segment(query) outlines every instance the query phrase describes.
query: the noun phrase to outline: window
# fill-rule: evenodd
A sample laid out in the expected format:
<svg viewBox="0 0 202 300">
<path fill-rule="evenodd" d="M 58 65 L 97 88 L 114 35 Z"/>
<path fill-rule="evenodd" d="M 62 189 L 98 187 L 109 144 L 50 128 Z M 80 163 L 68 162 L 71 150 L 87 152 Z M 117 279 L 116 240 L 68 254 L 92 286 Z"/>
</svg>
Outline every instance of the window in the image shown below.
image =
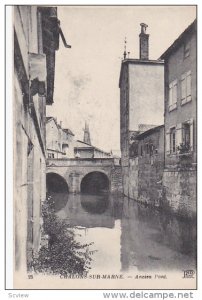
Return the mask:
<svg viewBox="0 0 202 300">
<path fill-rule="evenodd" d="M 148 142 L 146 145 L 146 154 L 150 154 L 150 150 Z"/>
<path fill-rule="evenodd" d="M 190 71 L 186 73 L 181 76 L 181 103 L 182 105 L 190 101 L 191 101 L 191 71 Z"/>
<path fill-rule="evenodd" d="M 154 153 L 154 145 L 152 144 L 150 144 L 150 155 L 152 156 Z"/>
<path fill-rule="evenodd" d="M 166 131 L 165 139 L 165 148 L 167 155 L 175 153 L 179 153 L 180 154 L 185 153 L 189 153 L 189 152 L 194 150 L 194 119 L 190 119 L 185 122 L 176 124 L 176 126 L 171 128 Z"/>
<path fill-rule="evenodd" d="M 177 80 L 174 81 L 169 84 L 169 110 L 170 111 L 174 110 L 177 106 Z"/>
<path fill-rule="evenodd" d="M 140 148 L 140 155 L 143 156 L 143 145 L 141 145 Z"/>
<path fill-rule="evenodd" d="M 180 154 L 187 153 L 189 153 L 192 149 L 193 151 L 193 120 L 190 120 L 182 124 L 182 139 L 180 144 L 178 148 Z"/>
<path fill-rule="evenodd" d="M 185 144 L 187 146 L 191 145 L 190 144 L 190 124 L 188 123 L 184 123 L 183 126 L 183 134 L 182 138 L 183 144 Z"/>
<path fill-rule="evenodd" d="M 138 155 L 138 146 L 137 142 L 134 142 L 130 145 L 129 150 L 129 156 L 132 157 L 137 157 Z"/>
<path fill-rule="evenodd" d="M 170 153 L 175 153 L 176 149 L 176 131 L 175 127 L 174 127 L 170 129 Z"/>
</svg>

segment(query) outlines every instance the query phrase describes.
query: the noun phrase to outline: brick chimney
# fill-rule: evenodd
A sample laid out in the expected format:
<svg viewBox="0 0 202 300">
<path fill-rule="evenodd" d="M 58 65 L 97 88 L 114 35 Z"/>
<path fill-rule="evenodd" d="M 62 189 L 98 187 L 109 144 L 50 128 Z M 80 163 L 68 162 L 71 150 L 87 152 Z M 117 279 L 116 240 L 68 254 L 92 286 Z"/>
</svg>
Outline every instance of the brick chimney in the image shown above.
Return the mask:
<svg viewBox="0 0 202 300">
<path fill-rule="evenodd" d="M 148 26 L 147 24 L 143 23 L 140 24 L 141 28 L 141 33 L 139 34 L 140 46 L 139 59 L 144 60 L 148 60 L 149 58 L 149 34 L 146 34 L 146 30 Z"/>
</svg>

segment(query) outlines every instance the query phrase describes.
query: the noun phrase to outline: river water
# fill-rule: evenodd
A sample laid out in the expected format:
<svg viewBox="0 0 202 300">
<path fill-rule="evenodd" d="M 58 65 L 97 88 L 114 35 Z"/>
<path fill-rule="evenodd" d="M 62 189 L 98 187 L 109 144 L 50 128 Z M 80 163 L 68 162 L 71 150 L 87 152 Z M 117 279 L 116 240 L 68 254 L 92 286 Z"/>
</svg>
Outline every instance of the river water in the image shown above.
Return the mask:
<svg viewBox="0 0 202 300">
<path fill-rule="evenodd" d="M 127 272 L 165 270 L 171 271 L 196 270 L 196 225 L 193 221 L 180 219 L 175 216 L 166 214 L 166 213 L 143 205 L 125 197 L 114 195 L 103 195 L 61 194 L 63 193 L 54 195 L 56 213 L 60 219 L 65 219 L 72 227 L 76 226 L 75 233 L 79 241 L 86 243 L 93 243 L 90 250 L 93 251 L 91 268 L 91 272 L 96 273 Z"/>
</svg>

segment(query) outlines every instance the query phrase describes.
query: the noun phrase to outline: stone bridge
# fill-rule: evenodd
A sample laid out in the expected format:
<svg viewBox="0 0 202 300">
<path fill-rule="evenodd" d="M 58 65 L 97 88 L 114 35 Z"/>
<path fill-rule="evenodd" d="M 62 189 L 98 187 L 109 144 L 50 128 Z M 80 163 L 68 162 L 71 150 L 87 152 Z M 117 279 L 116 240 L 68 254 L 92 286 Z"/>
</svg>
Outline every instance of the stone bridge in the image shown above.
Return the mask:
<svg viewBox="0 0 202 300">
<path fill-rule="evenodd" d="M 59 182 L 60 187 L 60 180 L 66 183 L 69 192 L 72 193 L 88 192 L 88 189 L 93 189 L 98 185 L 100 189 L 107 190 L 111 192 L 111 193 L 122 192 L 122 185 L 121 166 L 114 163 L 116 162 L 114 158 L 86 158 L 72 159 L 63 158 L 59 159 L 47 159 L 47 166 L 46 170 L 47 176 L 47 180 L 49 177 L 49 186 Z"/>
</svg>

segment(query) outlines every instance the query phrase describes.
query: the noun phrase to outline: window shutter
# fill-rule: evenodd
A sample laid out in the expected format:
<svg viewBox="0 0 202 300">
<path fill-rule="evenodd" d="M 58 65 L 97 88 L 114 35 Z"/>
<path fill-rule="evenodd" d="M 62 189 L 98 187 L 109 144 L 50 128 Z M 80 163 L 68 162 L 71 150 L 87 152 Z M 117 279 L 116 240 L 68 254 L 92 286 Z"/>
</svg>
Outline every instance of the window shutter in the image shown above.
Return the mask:
<svg viewBox="0 0 202 300">
<path fill-rule="evenodd" d="M 172 105 L 173 101 L 172 97 L 173 99 L 172 90 L 172 84 L 169 84 L 169 103 L 168 104 L 169 106 Z"/>
<path fill-rule="evenodd" d="M 173 100 L 172 98 L 173 103 L 177 103 L 177 81 L 176 79 L 173 83 L 173 97 L 172 95 Z"/>
<path fill-rule="evenodd" d="M 191 96 L 191 72 L 188 72 L 187 75 L 187 81 L 186 79 L 187 83 L 187 87 L 186 94 L 187 97 Z"/>
<path fill-rule="evenodd" d="M 173 103 L 177 103 L 177 80 L 174 80 L 173 83 Z"/>
<path fill-rule="evenodd" d="M 181 99 L 185 99 L 186 97 L 186 77 L 184 74 L 181 78 Z"/>
<path fill-rule="evenodd" d="M 194 149 L 194 122 L 193 118 L 191 119 L 190 120 L 190 150 L 193 151 Z"/>
<path fill-rule="evenodd" d="M 165 144 L 166 154 L 169 154 L 170 152 L 170 130 L 168 130 L 166 131 L 165 140 Z"/>
<path fill-rule="evenodd" d="M 182 123 L 178 123 L 180 124 L 177 124 L 176 129 L 176 147 L 180 146 L 180 145 L 182 142 Z"/>
</svg>

